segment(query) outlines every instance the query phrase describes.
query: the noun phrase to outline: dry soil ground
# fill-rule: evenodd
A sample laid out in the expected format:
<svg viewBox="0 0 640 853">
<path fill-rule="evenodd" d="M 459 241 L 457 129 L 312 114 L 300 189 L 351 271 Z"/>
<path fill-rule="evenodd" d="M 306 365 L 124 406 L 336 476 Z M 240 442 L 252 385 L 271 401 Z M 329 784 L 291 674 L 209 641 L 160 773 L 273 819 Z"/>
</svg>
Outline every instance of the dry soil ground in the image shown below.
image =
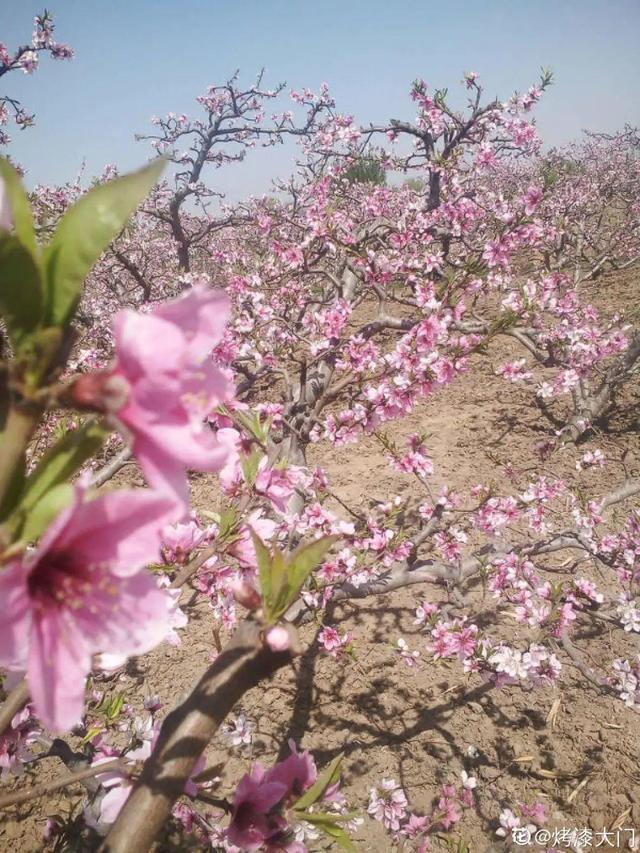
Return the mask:
<svg viewBox="0 0 640 853">
<path fill-rule="evenodd" d="M 344 751 L 344 789 L 352 806 L 366 811 L 369 789 L 386 776 L 401 781 L 416 811 L 429 811 L 443 782 L 458 779 L 463 768 L 477 777 L 477 808 L 468 810 L 454 835 L 466 839 L 473 851 L 505 850 L 505 843 L 495 836 L 500 809 L 538 797 L 550 806 L 550 825 L 598 830 L 620 824 L 640 830 L 640 715 L 589 685 L 564 656 L 564 673 L 557 690 L 487 689 L 479 677 L 465 675 L 457 662 L 433 662 L 424 651 L 425 642 L 414 623 L 416 603 L 424 599 L 446 602 L 445 588 L 424 585 L 335 607 L 325 620 L 353 633 L 356 659 L 333 660 L 319 653 L 314 639 L 318 626 L 308 625 L 301 630 L 307 648 L 294 671 L 282 672 L 270 683 L 247 694 L 240 707 L 255 726 L 252 748 L 232 751 L 221 736 L 210 747 L 209 762 L 222 765 L 219 791 L 228 795 L 253 756 L 269 765 L 289 737 L 313 752 L 319 767 Z M 434 485 L 448 484 L 462 490 L 477 482 L 496 482 L 508 493 L 511 485 L 503 467 L 507 462 L 521 471 L 539 466 L 534 443 L 549 436 L 551 427 L 532 404 L 531 391 L 499 381 L 492 372 L 507 349 L 490 357 L 476 357 L 469 374 L 422 404 L 410 418 L 393 426 L 398 440 L 413 431 L 426 431 L 435 466 Z M 206 664 L 213 649 L 212 623 L 205 603 L 194 612 L 177 648 L 165 646 L 129 667 L 113 687 L 125 690 L 132 705 L 141 706 L 143 692 L 159 694 L 167 709 L 187 691 Z M 341 449 L 314 446 L 310 461 L 322 464 L 331 476 L 334 490 L 356 508 L 414 487 L 409 478 L 391 470 L 374 439 Z M 0 850 L 45 850 L 40 839 L 45 817 L 65 802 L 53 796 L 47 801 L 15 809 L 0 826 Z M 624 416 L 613 421 L 610 430 L 589 441 L 612 459 L 627 450 L 627 465 L 638 474 L 637 387 L 625 396 Z M 358 851 L 389 851 L 393 846 L 379 825 L 367 818 L 354 840 Z M 610 659 L 620 651 L 612 652 L 608 631 L 584 638 L 581 643 L 592 663 Z M 632 275 L 621 279 L 605 279 L 598 294 L 615 285 L 616 299 L 631 305 L 639 294 Z M 586 476 L 592 495 L 603 495 L 615 482 L 620 469 L 612 465 Z M 553 473 L 572 479 L 580 450 L 570 446 L 552 459 Z M 194 482 L 195 504 L 201 508 L 217 508 L 216 486 L 202 477 Z M 418 666 L 409 670 L 393 651 L 399 636 L 424 653 Z M 478 592 L 474 602 L 479 623 L 490 621 L 493 601 Z M 505 613 L 500 620 L 516 639 L 512 619 Z M 55 759 L 46 760 L 53 774 L 62 769 Z M 634 654 L 634 640 L 629 638 L 626 654 Z M 475 758 L 468 757 L 468 747 L 475 747 Z"/>
</svg>

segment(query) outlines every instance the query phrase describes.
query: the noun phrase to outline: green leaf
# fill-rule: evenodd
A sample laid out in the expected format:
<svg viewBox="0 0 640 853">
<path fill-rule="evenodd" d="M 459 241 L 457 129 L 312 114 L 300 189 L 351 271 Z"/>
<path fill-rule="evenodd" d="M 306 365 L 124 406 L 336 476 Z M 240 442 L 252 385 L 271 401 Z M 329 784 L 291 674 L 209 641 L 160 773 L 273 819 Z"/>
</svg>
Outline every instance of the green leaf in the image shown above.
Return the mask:
<svg viewBox="0 0 640 853">
<path fill-rule="evenodd" d="M 235 421 L 257 440 L 264 443 L 268 439 L 270 418 L 267 418 L 265 422 L 262 422 L 259 413 L 255 413 L 248 415 L 241 411 L 235 411 L 233 414 Z M 224 407 L 220 407 L 221 411 L 228 416 L 230 413 Z"/>
<path fill-rule="evenodd" d="M 339 826 L 338 821 L 351 820 L 355 815 L 340 815 L 313 813 L 306 813 L 303 819 L 311 824 L 331 838 L 339 847 L 351 853 L 357 853 L 356 849 L 347 833 L 343 828 Z"/>
<path fill-rule="evenodd" d="M 238 538 L 238 526 L 239 518 L 237 510 L 233 506 L 229 506 L 222 511 L 219 516 L 210 519 L 218 523 L 218 540 L 223 540 L 229 542 Z M 202 514 L 207 517 L 206 511 Z"/>
<path fill-rule="evenodd" d="M 313 570 L 321 563 L 323 558 L 337 539 L 337 536 L 326 536 L 298 548 L 293 554 L 288 564 L 287 583 L 275 603 L 274 617 L 278 618 L 295 601 L 305 582 Z"/>
<path fill-rule="evenodd" d="M 340 754 L 326 767 L 318 777 L 315 783 L 294 803 L 293 808 L 299 810 L 303 810 L 308 808 L 319 800 L 324 793 L 328 788 L 339 780 L 341 765 L 344 755 Z"/>
<path fill-rule="evenodd" d="M 68 483 L 61 483 L 48 491 L 41 500 L 37 502 L 35 506 L 27 516 L 21 532 L 21 539 L 25 542 L 32 542 L 39 538 L 59 513 L 72 502 L 74 494 L 73 486 Z"/>
<path fill-rule="evenodd" d="M 114 721 L 121 714 L 125 701 L 125 693 L 120 693 L 110 701 L 106 709 L 106 716 L 110 721 Z"/>
<path fill-rule="evenodd" d="M 275 549 L 272 556 L 270 586 L 271 584 L 271 595 L 269 603 L 269 614 L 271 619 L 275 621 L 283 611 L 282 606 L 282 602 L 288 600 L 288 566 L 284 554 L 280 551 Z"/>
<path fill-rule="evenodd" d="M 69 433 L 46 453 L 35 470 L 27 480 L 20 504 L 19 509 L 26 514 L 30 513 L 35 506 L 49 490 L 62 483 L 67 483 L 86 461 L 90 457 L 99 449 L 111 431 L 94 420 L 89 420 L 78 429 Z"/>
<path fill-rule="evenodd" d="M 88 729 L 86 736 L 85 735 L 80 742 L 80 745 L 84 745 L 90 742 L 95 736 L 104 732 L 104 727 L 101 725 L 96 725 Z"/>
<path fill-rule="evenodd" d="M 16 361 L 17 370 L 24 378 L 25 387 L 33 391 L 37 390 L 48 378 L 53 368 L 61 366 L 60 361 L 61 348 L 63 343 L 63 330 L 59 327 L 36 328 L 21 344 Z"/>
<path fill-rule="evenodd" d="M 248 457 L 243 457 L 241 460 L 241 467 L 245 481 L 249 487 L 253 487 L 256 479 L 260 462 L 262 458 L 262 454 L 258 451 L 254 450 Z"/>
<path fill-rule="evenodd" d="M 289 560 L 277 547 L 270 551 L 251 528 L 250 531 L 256 552 L 260 585 L 268 623 L 272 624 L 284 613 L 296 598 L 310 573 L 321 561 L 324 555 L 338 537 L 334 536 L 323 537 L 305 546 L 298 548 Z"/>
<path fill-rule="evenodd" d="M 271 571 L 272 559 L 269 551 L 262 541 L 253 530 L 249 528 L 250 533 L 256 554 L 258 569 L 258 573 L 262 595 L 268 611 L 271 600 Z M 269 619 L 269 613 L 267 613 L 267 619 Z"/>
<path fill-rule="evenodd" d="M 7 159 L 0 158 L 0 178 L 4 180 L 5 191 L 10 206 L 13 222 L 16 237 L 31 254 L 35 259 L 37 256 L 37 247 L 32 215 L 28 198 L 24 190 L 19 174 Z"/>
<path fill-rule="evenodd" d="M 79 300 L 84 280 L 94 265 L 112 241 L 121 231 L 131 215 L 158 180 L 164 166 L 164 160 L 156 160 L 140 170 L 95 187 L 82 196 L 64 215 L 45 253 L 44 260 L 47 290 L 47 318 L 54 325 L 63 325 L 67 323 Z"/>
<path fill-rule="evenodd" d="M 40 271 L 31 253 L 16 236 L 0 233 L 0 310 L 6 322 L 14 346 L 18 347 L 22 341 L 41 321 L 43 310 L 43 292 Z"/>
</svg>

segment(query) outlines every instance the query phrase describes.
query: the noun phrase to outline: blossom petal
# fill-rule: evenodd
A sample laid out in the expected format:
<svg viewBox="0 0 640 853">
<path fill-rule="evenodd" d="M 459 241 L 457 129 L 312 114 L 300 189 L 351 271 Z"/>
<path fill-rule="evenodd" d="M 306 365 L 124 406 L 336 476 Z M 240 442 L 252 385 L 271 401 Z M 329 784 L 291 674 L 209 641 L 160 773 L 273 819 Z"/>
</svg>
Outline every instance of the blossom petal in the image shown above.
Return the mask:
<svg viewBox="0 0 640 853">
<path fill-rule="evenodd" d="M 149 484 L 165 495 L 169 495 L 181 505 L 185 512 L 189 502 L 189 487 L 184 465 L 175 455 L 161 447 L 151 438 L 144 434 L 140 433 L 136 436 L 133 447 L 134 453 Z"/>
<path fill-rule="evenodd" d="M 216 291 L 197 284 L 179 298 L 163 304 L 154 311 L 155 315 L 180 327 L 189 341 L 189 355 L 196 360 L 204 359 L 221 339 L 230 314 L 230 303 L 223 291 Z"/>
<path fill-rule="evenodd" d="M 100 803 L 100 821 L 109 824 L 114 822 L 129 796 L 132 790 L 132 785 L 123 779 L 123 783 L 113 787 L 105 794 Z"/>
<path fill-rule="evenodd" d="M 34 616 L 31 631 L 29 656 L 27 668 L 27 680 L 37 715 L 44 725 L 53 732 L 68 731 L 81 721 L 83 715 L 86 677 L 90 670 L 90 655 L 80 634 L 73 630 L 73 625 L 67 622 L 59 612 L 48 610 L 43 614 Z"/>
<path fill-rule="evenodd" d="M 15 562 L 0 571 L 0 663 L 6 666 L 25 666 L 28 654 L 29 632 L 31 621 L 30 604 L 26 582 L 27 570 L 22 564 Z"/>
<path fill-rule="evenodd" d="M 174 372 L 178 370 L 186 354 L 186 346 L 183 333 L 175 324 L 157 316 L 157 312 L 150 314 L 142 314 L 125 308 L 117 314 L 114 321 L 114 333 L 117 349 L 118 363 L 124 371 L 129 381 L 135 381 L 142 376 L 165 372 Z"/>
<path fill-rule="evenodd" d="M 78 623 L 82 623 L 93 652 L 106 651 L 112 654 L 124 654 L 128 656 L 146 653 L 164 640 L 171 628 L 171 610 L 174 602 L 170 591 L 160 588 L 154 576 L 144 569 L 132 576 L 111 578 L 109 586 L 104 593 L 93 593 L 95 606 L 78 611 Z"/>
<path fill-rule="evenodd" d="M 182 517 L 183 509 L 172 496 L 141 490 L 116 490 L 100 496 L 94 500 L 80 504 L 55 544 L 56 549 L 64 548 L 78 552 L 91 564 L 109 564 L 111 571 L 120 575 L 131 575 L 142 567 L 159 559 L 161 531 L 164 526 Z"/>
</svg>

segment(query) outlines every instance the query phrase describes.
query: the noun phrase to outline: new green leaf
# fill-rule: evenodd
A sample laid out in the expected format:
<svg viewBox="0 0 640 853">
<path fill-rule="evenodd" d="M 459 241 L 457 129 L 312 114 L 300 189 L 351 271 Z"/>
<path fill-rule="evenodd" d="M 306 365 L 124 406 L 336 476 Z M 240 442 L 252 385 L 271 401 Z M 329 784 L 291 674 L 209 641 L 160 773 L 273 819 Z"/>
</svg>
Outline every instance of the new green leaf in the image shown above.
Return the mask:
<svg viewBox="0 0 640 853">
<path fill-rule="evenodd" d="M 7 159 L 0 158 L 0 177 L 3 181 L 7 200 L 9 204 L 16 237 L 30 253 L 33 257 L 37 257 L 37 247 L 31 210 L 28 198 L 24 190 L 19 174 Z"/>
<path fill-rule="evenodd" d="M 19 509 L 27 515 L 48 491 L 61 483 L 69 482 L 88 458 L 95 454 L 109 434 L 109 430 L 94 420 L 90 420 L 77 430 L 70 432 L 47 452 L 26 482 Z"/>
<path fill-rule="evenodd" d="M 250 528 L 250 532 L 256 554 L 260 587 L 265 604 L 268 609 L 271 598 L 271 554 L 260 538 Z"/>
<path fill-rule="evenodd" d="M 21 539 L 26 543 L 32 542 L 39 538 L 61 511 L 73 501 L 74 489 L 70 483 L 61 483 L 47 492 L 41 500 L 36 503 L 32 511 L 28 514 L 21 533 Z"/>
<path fill-rule="evenodd" d="M 356 849 L 346 831 L 338 825 L 338 821 L 343 821 L 352 819 L 355 815 L 340 815 L 312 813 L 305 813 L 304 820 L 310 823 L 330 838 L 342 849 L 352 853 L 356 853 Z"/>
<path fill-rule="evenodd" d="M 64 215 L 45 253 L 44 261 L 47 295 L 47 315 L 49 322 L 58 325 L 67 324 L 79 300 L 84 280 L 94 265 L 112 241 L 121 231 L 132 214 L 160 177 L 164 164 L 163 160 L 157 160 L 140 170 L 95 187 L 85 194 Z"/>
<path fill-rule="evenodd" d="M 319 800 L 327 789 L 338 781 L 340 777 L 341 764 L 344 756 L 340 754 L 326 767 L 318 777 L 313 785 L 294 803 L 293 808 L 297 810 L 304 810 L 308 808 Z"/>
<path fill-rule="evenodd" d="M 326 536 L 298 548 L 293 554 L 288 562 L 287 581 L 286 587 L 276 603 L 275 619 L 279 617 L 296 599 L 309 575 L 321 562 L 337 538 L 336 536 Z"/>
<path fill-rule="evenodd" d="M 0 312 L 6 323 L 12 341 L 17 348 L 28 334 L 40 323 L 43 311 L 43 292 L 40 272 L 34 257 L 17 236 L 0 233 Z"/>
</svg>

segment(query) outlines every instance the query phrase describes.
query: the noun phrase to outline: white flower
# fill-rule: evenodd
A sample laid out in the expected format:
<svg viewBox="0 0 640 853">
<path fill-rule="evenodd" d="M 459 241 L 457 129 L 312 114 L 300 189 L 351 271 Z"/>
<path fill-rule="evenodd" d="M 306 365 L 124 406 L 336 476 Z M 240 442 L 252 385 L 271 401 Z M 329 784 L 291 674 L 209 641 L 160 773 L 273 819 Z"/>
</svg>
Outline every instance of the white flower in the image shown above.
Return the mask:
<svg viewBox="0 0 640 853">
<path fill-rule="evenodd" d="M 489 663 L 495 668 L 496 672 L 505 674 L 513 678 L 521 678 L 526 677 L 526 670 L 522 664 L 522 656 L 520 652 L 512 649 L 507 646 L 500 646 L 493 652 L 489 658 Z"/>
<path fill-rule="evenodd" d="M 520 818 L 509 809 L 505 808 L 499 815 L 500 826 L 496 831 L 496 835 L 503 837 L 511 834 L 511 830 L 520 826 L 521 824 Z"/>
<path fill-rule="evenodd" d="M 226 736 L 233 746 L 237 747 L 251 744 L 252 740 L 252 724 L 246 718 L 244 714 L 240 714 L 237 719 L 233 720 L 226 726 L 222 730 L 224 735 Z"/>
<path fill-rule="evenodd" d="M 640 633 L 640 610 L 636 605 L 635 601 L 627 599 L 625 595 L 620 596 L 620 604 L 617 609 L 620 620 L 624 628 L 625 632 L 636 632 Z"/>
<path fill-rule="evenodd" d="M 468 774 L 464 769 L 461 773 L 462 784 L 465 789 L 471 790 L 475 789 L 477 785 L 477 781 L 475 777 Z"/>
</svg>

